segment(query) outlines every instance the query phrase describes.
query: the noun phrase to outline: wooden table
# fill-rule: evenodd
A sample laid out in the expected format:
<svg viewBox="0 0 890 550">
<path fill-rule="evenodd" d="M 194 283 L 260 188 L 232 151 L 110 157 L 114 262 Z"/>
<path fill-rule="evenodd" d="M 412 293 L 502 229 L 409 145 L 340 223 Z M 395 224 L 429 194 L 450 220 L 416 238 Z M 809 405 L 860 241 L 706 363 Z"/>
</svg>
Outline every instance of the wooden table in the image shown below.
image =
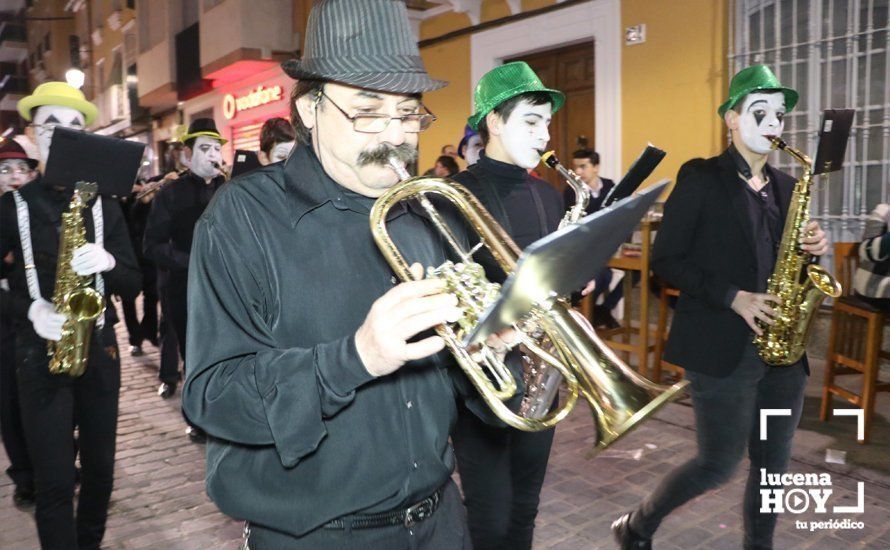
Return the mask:
<svg viewBox="0 0 890 550">
<path fill-rule="evenodd" d="M 601 332 L 601 338 L 616 351 L 622 351 L 627 359 L 636 359 L 636 369 L 643 375 L 649 377 L 649 354 L 655 350 L 655 344 L 650 342 L 649 305 L 650 263 L 653 233 L 660 224 L 660 220 L 645 218 L 638 227 L 641 235 L 641 252 L 639 256 L 622 256 L 621 251 L 608 262 L 608 267 L 625 271 L 623 282 L 624 313 L 621 327 Z M 640 272 L 640 306 L 641 318 L 635 327 L 631 318 L 633 281 L 633 272 Z M 636 342 L 630 341 L 633 334 L 638 337 Z"/>
</svg>

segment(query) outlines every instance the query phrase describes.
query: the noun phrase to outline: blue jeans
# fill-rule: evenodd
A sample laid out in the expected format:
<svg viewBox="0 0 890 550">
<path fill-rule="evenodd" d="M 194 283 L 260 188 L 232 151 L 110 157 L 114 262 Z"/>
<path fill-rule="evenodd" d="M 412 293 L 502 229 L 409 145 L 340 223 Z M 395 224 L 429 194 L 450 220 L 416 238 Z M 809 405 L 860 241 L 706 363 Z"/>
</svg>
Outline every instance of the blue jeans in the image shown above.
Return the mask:
<svg viewBox="0 0 890 550">
<path fill-rule="evenodd" d="M 664 518 L 684 503 L 729 481 L 743 458 L 746 448 L 751 462 L 745 493 L 743 512 L 746 549 L 770 549 L 777 518 L 776 514 L 760 513 L 759 490 L 760 468 L 770 473 L 786 472 L 790 458 L 793 436 L 800 418 L 807 376 L 802 361 L 790 367 L 771 367 L 760 361 L 753 343 L 746 348 L 740 363 L 730 376 L 723 378 L 687 371 L 695 414 L 698 446 L 697 456 L 669 473 L 655 490 L 632 515 L 631 528 L 639 535 L 651 538 Z M 768 422 L 767 441 L 760 441 L 759 416 L 760 409 L 791 409 L 791 416 L 770 416 Z"/>
</svg>

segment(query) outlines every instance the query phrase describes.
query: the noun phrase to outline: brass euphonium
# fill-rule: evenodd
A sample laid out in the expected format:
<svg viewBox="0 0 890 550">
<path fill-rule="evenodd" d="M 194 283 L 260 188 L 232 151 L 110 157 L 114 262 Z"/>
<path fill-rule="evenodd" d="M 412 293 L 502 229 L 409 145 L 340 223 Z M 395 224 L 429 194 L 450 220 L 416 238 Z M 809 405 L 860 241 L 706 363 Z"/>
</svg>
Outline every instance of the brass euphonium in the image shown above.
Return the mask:
<svg viewBox="0 0 890 550">
<path fill-rule="evenodd" d="M 754 339 L 762 361 L 775 366 L 787 366 L 796 363 L 805 353 L 807 335 L 814 314 L 826 296 L 839 297 L 842 292 L 842 285 L 826 269 L 814 263 L 814 256 L 802 250 L 799 243 L 809 219 L 813 163 L 807 155 L 789 146 L 780 137 L 770 137 L 772 148 L 783 150 L 803 167 L 803 174 L 795 185 L 785 223 L 774 270 L 768 281 L 767 292 L 780 298 L 781 302 L 774 308 L 776 312 L 773 326 L 757 321 L 763 332 Z"/>
<path fill-rule="evenodd" d="M 392 158 L 390 163 L 403 180 L 388 190 L 376 200 L 370 214 L 371 232 L 378 246 L 395 273 L 404 281 L 413 280 L 409 265 L 388 234 L 386 219 L 390 209 L 405 200 L 417 200 L 461 260 L 457 263 L 447 262 L 435 268 L 427 268 L 427 277 L 445 278 L 449 292 L 455 295 L 465 315 L 456 323 L 441 325 L 436 328 L 460 366 L 495 414 L 508 425 L 524 431 L 539 431 L 554 426 L 571 412 L 579 395 L 583 395 L 593 410 L 598 429 L 597 449 L 605 448 L 625 434 L 639 422 L 677 395 L 685 385 L 685 381 L 669 387 L 654 384 L 639 375 L 622 362 L 591 330 L 575 320 L 568 305 L 556 298 L 536 306 L 515 328 L 518 339 L 527 352 L 535 354 L 535 362 L 545 363 L 560 373 L 566 386 L 565 401 L 556 409 L 539 418 L 528 418 L 514 412 L 504 403 L 515 394 L 518 383 L 494 350 L 484 345 L 469 350 L 461 344 L 462 338 L 474 325 L 486 306 L 498 297 L 500 286 L 485 280 L 484 269 L 471 258 L 476 249 L 466 251 L 427 195 L 435 195 L 452 203 L 465 217 L 506 274 L 514 271 L 520 252 L 513 241 L 473 195 L 461 185 L 446 179 L 433 177 L 409 178 L 400 161 Z"/>
<path fill-rule="evenodd" d="M 87 243 L 82 213 L 88 203 L 96 193 L 98 186 L 94 183 L 78 182 L 68 207 L 68 211 L 63 213 L 53 303 L 56 310 L 67 318 L 62 327 L 62 338 L 58 341 L 48 341 L 49 371 L 54 374 L 67 374 L 73 377 L 78 377 L 84 374 L 88 361 L 91 338 L 95 322 L 105 309 L 105 298 L 91 286 L 94 280 L 94 276 L 78 276 L 71 267 L 73 252 L 78 248 Z"/>
</svg>

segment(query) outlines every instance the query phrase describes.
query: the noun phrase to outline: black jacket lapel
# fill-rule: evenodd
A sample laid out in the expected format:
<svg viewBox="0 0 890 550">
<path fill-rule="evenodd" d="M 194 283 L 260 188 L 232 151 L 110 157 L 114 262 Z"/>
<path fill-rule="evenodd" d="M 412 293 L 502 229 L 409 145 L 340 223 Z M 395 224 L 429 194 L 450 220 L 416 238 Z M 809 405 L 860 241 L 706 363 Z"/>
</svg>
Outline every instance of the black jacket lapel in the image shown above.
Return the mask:
<svg viewBox="0 0 890 550">
<path fill-rule="evenodd" d="M 754 234 L 749 215 L 747 199 L 744 194 L 745 190 L 737 172 L 735 164 L 728 151 L 724 151 L 717 161 L 720 167 L 720 180 L 730 200 L 732 207 L 746 240 L 749 252 L 752 256 L 756 255 L 754 241 Z"/>
</svg>

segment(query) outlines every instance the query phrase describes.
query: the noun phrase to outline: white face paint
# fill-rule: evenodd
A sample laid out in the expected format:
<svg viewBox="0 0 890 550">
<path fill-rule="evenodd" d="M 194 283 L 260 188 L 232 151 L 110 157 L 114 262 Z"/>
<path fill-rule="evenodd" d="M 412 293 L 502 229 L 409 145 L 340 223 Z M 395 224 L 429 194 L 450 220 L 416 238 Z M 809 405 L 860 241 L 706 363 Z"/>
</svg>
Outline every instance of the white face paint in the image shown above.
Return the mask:
<svg viewBox="0 0 890 550">
<path fill-rule="evenodd" d="M 290 141 L 286 142 L 280 142 L 275 145 L 270 152 L 269 157 L 271 163 L 282 161 L 286 159 L 295 145 L 295 141 Z"/>
<path fill-rule="evenodd" d="M 191 159 L 189 165 L 190 170 L 199 177 L 206 178 L 211 178 L 216 176 L 221 172 L 213 166 L 214 162 L 218 164 L 222 164 L 221 149 L 221 145 L 219 141 L 207 136 L 199 136 L 195 141 L 193 145 Z"/>
<path fill-rule="evenodd" d="M 33 171 L 25 160 L 14 159 L 5 159 L 0 162 L 0 194 L 17 189 L 29 181 L 33 178 Z"/>
<path fill-rule="evenodd" d="M 473 165 L 479 160 L 483 147 L 482 138 L 478 135 L 473 135 L 468 140 L 464 152 L 464 156 L 468 166 Z"/>
<path fill-rule="evenodd" d="M 773 93 L 751 93 L 743 100 L 738 122 L 738 129 L 742 140 L 749 150 L 758 154 L 768 154 L 771 150 L 770 141 L 766 136 L 780 137 L 784 127 L 785 104 L 783 92 Z"/>
<path fill-rule="evenodd" d="M 500 137 L 503 148 L 514 165 L 530 170 L 539 164 L 541 152 L 545 149 L 550 137 L 548 129 L 551 119 L 551 104 L 533 105 L 524 99 L 514 109 L 507 120 L 502 123 Z"/>
<path fill-rule="evenodd" d="M 54 105 L 45 105 L 37 108 L 33 111 L 32 123 L 35 131 L 35 140 L 37 144 L 41 163 L 45 164 L 49 158 L 50 148 L 54 129 L 59 126 L 78 130 L 85 130 L 85 118 L 83 114 L 75 109 L 69 107 Z"/>
</svg>

